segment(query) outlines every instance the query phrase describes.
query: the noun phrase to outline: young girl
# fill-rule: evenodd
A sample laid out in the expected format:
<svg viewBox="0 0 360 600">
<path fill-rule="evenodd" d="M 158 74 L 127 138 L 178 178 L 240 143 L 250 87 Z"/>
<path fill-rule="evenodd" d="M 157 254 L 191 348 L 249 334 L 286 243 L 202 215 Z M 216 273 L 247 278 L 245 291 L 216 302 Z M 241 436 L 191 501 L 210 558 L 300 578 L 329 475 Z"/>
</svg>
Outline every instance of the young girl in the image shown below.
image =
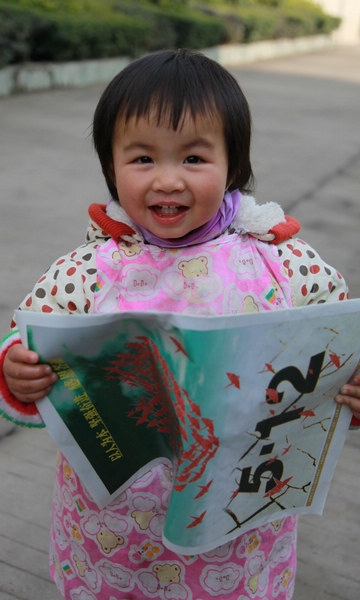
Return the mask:
<svg viewBox="0 0 360 600">
<path fill-rule="evenodd" d="M 304 241 L 288 238 L 299 229 L 295 221 L 283 216 L 281 208 L 272 202 L 260 207 L 247 193 L 253 177 L 249 155 L 251 122 L 247 101 L 233 77 L 216 63 L 195 52 L 181 50 L 156 53 L 133 62 L 112 81 L 102 95 L 94 116 L 93 136 L 111 198 L 107 206 L 93 205 L 89 209 L 91 219 L 85 244 L 54 262 L 21 305 L 22 310 L 67 314 L 151 309 L 202 315 L 274 310 L 313 303 L 344 300 L 348 293 L 341 275 L 328 265 Z M 51 538 L 51 574 L 62 596 L 70 600 L 172 598 L 186 600 L 268 598 L 288 600 L 293 596 L 295 574 L 296 518 L 289 518 L 268 524 L 206 554 L 191 556 L 176 555 L 163 545 L 161 535 L 173 475 L 165 464 L 152 469 L 105 509 L 98 508 L 65 458 L 58 454 Z M 39 355 L 23 348 L 13 322 L 12 333 L 3 341 L 1 359 L 2 370 L 0 410 L 12 421 L 30 426 L 43 425 L 34 402 L 48 393 L 56 379 L 49 366 L 38 364 Z M 352 385 L 345 386 L 337 400 L 350 405 L 355 416 L 360 417 L 360 379 L 356 377 Z M 265 292 L 272 288 L 272 298 Z"/>
</svg>

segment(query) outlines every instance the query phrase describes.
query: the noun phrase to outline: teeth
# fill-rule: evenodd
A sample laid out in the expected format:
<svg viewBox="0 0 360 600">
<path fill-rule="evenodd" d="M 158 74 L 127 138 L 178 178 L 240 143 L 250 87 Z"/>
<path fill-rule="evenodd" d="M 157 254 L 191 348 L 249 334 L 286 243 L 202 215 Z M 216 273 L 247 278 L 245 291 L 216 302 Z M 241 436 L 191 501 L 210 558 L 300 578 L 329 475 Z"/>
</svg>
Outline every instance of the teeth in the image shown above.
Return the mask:
<svg viewBox="0 0 360 600">
<path fill-rule="evenodd" d="M 164 214 L 175 214 L 178 212 L 179 208 L 178 206 L 159 206 L 157 207 L 160 212 Z"/>
</svg>

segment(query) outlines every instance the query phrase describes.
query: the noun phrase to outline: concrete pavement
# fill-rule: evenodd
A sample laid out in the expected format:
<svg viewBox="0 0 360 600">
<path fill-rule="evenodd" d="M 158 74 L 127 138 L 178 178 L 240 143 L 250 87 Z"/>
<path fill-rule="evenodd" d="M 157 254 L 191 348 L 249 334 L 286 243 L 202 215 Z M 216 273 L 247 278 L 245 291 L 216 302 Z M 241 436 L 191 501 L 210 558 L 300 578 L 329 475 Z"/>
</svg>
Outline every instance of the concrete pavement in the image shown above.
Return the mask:
<svg viewBox="0 0 360 600">
<path fill-rule="evenodd" d="M 316 54 L 269 61 L 232 69 L 249 99 L 254 119 L 253 161 L 257 182 L 257 196 L 260 201 L 276 200 L 303 224 L 301 236 L 315 246 L 322 256 L 341 271 L 347 279 L 353 297 L 360 297 L 359 270 L 358 266 L 360 210 L 360 48 L 356 46 L 336 49 Z M 90 88 L 46 92 L 0 99 L 0 204 L 1 208 L 0 229 L 1 266 L 0 331 L 6 332 L 13 309 L 54 258 L 82 243 L 87 217 L 87 207 L 90 202 L 106 200 L 107 195 L 89 137 L 92 114 L 101 89 L 96 86 Z M 48 578 L 47 556 L 53 469 L 55 449 L 46 432 L 19 430 L 0 440 L 0 600 L 59 600 L 59 595 Z M 338 466 L 323 517 L 301 518 L 299 533 L 299 564 L 295 600 L 353 600 L 358 597 L 359 585 L 360 524 L 359 511 L 360 485 L 360 432 L 350 432 Z"/>
</svg>

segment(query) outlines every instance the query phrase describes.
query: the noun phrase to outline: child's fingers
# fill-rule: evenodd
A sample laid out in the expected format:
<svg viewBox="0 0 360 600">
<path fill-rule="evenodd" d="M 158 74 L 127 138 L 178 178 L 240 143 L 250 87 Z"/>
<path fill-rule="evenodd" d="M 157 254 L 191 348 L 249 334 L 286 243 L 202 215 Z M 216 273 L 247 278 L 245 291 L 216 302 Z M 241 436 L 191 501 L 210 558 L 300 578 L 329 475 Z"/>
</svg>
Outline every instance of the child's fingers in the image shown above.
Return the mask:
<svg viewBox="0 0 360 600">
<path fill-rule="evenodd" d="M 32 402 L 38 400 L 46 395 L 50 392 L 52 386 L 57 379 L 57 375 L 52 370 L 50 366 L 45 364 L 38 364 L 39 357 L 36 353 L 28 350 L 21 344 L 16 344 L 7 352 L 4 362 L 3 370 L 7 385 L 11 393 L 19 400 L 23 402 Z"/>
<path fill-rule="evenodd" d="M 40 400 L 46 396 L 51 392 L 52 386 L 48 386 L 50 387 L 43 389 L 43 390 L 31 393 L 23 393 L 19 392 L 16 394 L 16 398 L 22 402 L 27 403 L 31 403 Z"/>
<path fill-rule="evenodd" d="M 51 374 L 47 376 L 39 379 L 16 379 L 9 377 L 7 379 L 7 384 L 12 394 L 19 400 L 23 402 L 33 402 L 42 398 L 50 392 L 57 378 L 56 374 Z"/>
<path fill-rule="evenodd" d="M 33 351 L 26 349 L 21 343 L 17 343 L 12 346 L 8 351 L 6 357 L 9 361 L 17 363 L 21 363 L 34 364 L 38 363 L 39 357 L 37 353 Z"/>
<path fill-rule="evenodd" d="M 351 383 L 347 384 L 346 384 L 341 388 L 340 393 L 345 396 L 348 396 L 355 399 L 359 399 L 360 401 L 360 385 L 355 385 Z"/>
<path fill-rule="evenodd" d="M 360 386 L 360 375 L 355 375 L 352 380 L 351 383 L 352 385 L 356 386 Z"/>
<path fill-rule="evenodd" d="M 40 379 L 47 376 L 51 376 L 52 370 L 50 366 L 45 364 L 29 364 L 10 361 L 4 361 L 4 373 L 7 379 L 10 377 L 13 379 L 23 379 L 27 380 Z"/>
<path fill-rule="evenodd" d="M 27 349 L 21 344 L 14 344 L 9 350 L 6 355 L 4 361 L 3 369 L 6 380 L 10 377 L 16 379 L 39 379 L 43 377 L 48 376 L 53 372 L 50 366 L 45 364 L 38 364 L 39 358 L 37 353 Z"/>
<path fill-rule="evenodd" d="M 43 377 L 37 378 L 17 378 L 7 377 L 7 383 L 11 389 L 21 393 L 29 393 L 31 394 L 45 389 L 52 385 L 56 381 L 57 377 L 56 374 L 51 373 Z"/>
<path fill-rule="evenodd" d="M 339 394 L 335 398 L 336 402 L 349 406 L 353 413 L 356 418 L 360 419 L 360 385 L 345 384 L 341 389 Z M 353 380 L 355 384 L 358 378 L 358 376 Z"/>
</svg>

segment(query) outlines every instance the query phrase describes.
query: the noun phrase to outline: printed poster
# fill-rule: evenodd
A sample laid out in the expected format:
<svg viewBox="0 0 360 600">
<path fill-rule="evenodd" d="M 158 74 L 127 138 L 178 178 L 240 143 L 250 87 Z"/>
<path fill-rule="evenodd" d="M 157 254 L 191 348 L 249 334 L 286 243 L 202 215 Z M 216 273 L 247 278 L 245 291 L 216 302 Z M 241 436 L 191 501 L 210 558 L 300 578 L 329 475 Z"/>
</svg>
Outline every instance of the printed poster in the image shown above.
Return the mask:
<svg viewBox="0 0 360 600">
<path fill-rule="evenodd" d="M 166 463 L 174 470 L 173 486 L 164 527 L 164 543 L 177 553 L 194 554 L 208 551 L 256 527 L 292 514 L 321 513 L 351 418 L 350 409 L 335 404 L 333 397 L 357 369 L 360 352 L 360 300 L 244 315 L 204 317 L 152 312 L 133 312 L 102 315 L 47 315 L 18 311 L 17 317 L 22 337 L 60 377 L 49 396 L 38 403 L 38 408 L 51 435 L 100 507 L 105 506 L 155 464 Z"/>
</svg>

